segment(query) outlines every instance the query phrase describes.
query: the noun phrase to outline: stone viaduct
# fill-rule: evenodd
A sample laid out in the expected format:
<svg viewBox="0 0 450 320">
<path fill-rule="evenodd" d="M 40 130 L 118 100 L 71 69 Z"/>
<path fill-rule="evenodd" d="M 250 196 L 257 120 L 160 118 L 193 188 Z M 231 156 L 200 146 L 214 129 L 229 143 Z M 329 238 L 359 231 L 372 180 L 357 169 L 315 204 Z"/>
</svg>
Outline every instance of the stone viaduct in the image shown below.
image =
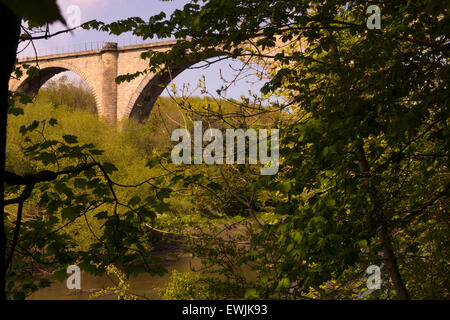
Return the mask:
<svg viewBox="0 0 450 320">
<path fill-rule="evenodd" d="M 12 79 L 9 84 L 10 90 L 32 95 L 36 94 L 43 84 L 56 74 L 66 71 L 72 71 L 85 81 L 94 95 L 99 115 L 106 118 L 111 122 L 128 118 L 134 118 L 141 121 L 148 117 L 155 102 L 166 86 L 180 73 L 199 61 L 192 61 L 185 63 L 181 66 L 171 66 L 170 73 L 155 74 L 150 72 L 131 81 L 116 84 L 115 80 L 117 76 L 144 70 L 148 67 L 148 60 L 140 59 L 140 54 L 149 50 L 160 51 L 167 51 L 175 44 L 176 40 L 120 47 L 114 42 L 104 42 L 101 49 L 50 55 L 33 58 L 20 59 L 19 64 L 33 64 L 38 63 L 40 69 L 39 76 L 31 78 L 24 76 L 20 80 Z"/>
</svg>

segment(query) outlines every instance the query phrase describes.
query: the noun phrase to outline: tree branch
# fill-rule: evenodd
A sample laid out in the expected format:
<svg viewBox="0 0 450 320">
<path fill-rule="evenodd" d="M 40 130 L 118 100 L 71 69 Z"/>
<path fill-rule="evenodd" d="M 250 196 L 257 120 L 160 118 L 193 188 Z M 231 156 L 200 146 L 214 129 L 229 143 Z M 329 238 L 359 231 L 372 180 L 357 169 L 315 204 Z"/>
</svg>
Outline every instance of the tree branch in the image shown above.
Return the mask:
<svg viewBox="0 0 450 320">
<path fill-rule="evenodd" d="M 48 39 L 60 34 L 65 33 L 67 33 L 75 30 L 79 28 L 89 24 L 95 21 L 96 20 L 92 20 L 75 27 L 63 30 L 61 30 L 52 34 L 50 34 L 46 32 L 45 33 L 44 35 L 40 36 L 33 37 L 28 31 L 26 34 L 28 36 L 21 35 L 20 40 L 24 41 L 31 40 L 31 41 L 43 39 Z"/>
<path fill-rule="evenodd" d="M 87 170 L 95 166 L 100 166 L 100 164 L 96 162 L 88 164 L 84 164 L 74 169 L 64 170 L 56 172 L 52 171 L 44 170 L 34 174 L 27 174 L 23 176 L 17 175 L 16 173 L 5 171 L 5 183 L 11 186 L 15 186 L 35 184 L 41 182 L 52 181 L 56 179 L 61 175 L 79 173 L 83 171 Z"/>
</svg>

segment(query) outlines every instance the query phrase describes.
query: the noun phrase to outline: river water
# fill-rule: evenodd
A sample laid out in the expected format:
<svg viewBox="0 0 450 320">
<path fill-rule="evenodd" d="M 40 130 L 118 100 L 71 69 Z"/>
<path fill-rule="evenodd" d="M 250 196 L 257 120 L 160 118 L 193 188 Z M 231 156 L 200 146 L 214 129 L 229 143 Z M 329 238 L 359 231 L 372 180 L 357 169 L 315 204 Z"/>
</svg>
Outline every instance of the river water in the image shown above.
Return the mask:
<svg viewBox="0 0 450 320">
<path fill-rule="evenodd" d="M 166 261 L 165 266 L 169 272 L 161 276 L 152 276 L 148 274 L 141 274 L 136 277 L 132 277 L 128 280 L 131 292 L 140 296 L 145 296 L 150 299 L 161 299 L 154 287 L 164 287 L 174 269 L 180 272 L 186 272 L 191 271 L 191 266 L 195 268 L 200 267 L 200 261 L 191 257 L 187 254 L 182 254 L 176 259 Z M 66 281 L 60 282 L 55 280 L 50 287 L 41 289 L 30 296 L 27 300 L 88 300 L 91 293 L 83 292 L 86 291 L 100 289 L 104 287 L 112 286 L 111 280 L 106 276 L 100 277 L 96 277 L 82 271 L 81 274 L 81 285 L 82 293 L 77 292 L 76 295 L 74 290 L 69 290 L 66 285 Z M 102 299 L 109 300 L 118 298 L 112 294 L 111 296 L 104 296 L 97 299 Z"/>
</svg>

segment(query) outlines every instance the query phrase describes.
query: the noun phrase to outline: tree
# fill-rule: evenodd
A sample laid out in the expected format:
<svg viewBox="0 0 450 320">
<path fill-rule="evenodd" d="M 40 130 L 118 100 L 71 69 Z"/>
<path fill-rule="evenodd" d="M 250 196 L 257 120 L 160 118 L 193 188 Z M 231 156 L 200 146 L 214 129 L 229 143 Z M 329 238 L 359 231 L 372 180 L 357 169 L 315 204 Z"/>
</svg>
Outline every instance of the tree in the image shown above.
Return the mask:
<svg viewBox="0 0 450 320">
<path fill-rule="evenodd" d="M 22 104 L 31 101 L 33 97 L 27 97 L 16 92 L 7 91 L 10 77 L 21 77 L 25 70 L 28 77 L 39 76 L 39 68 L 28 65 L 15 66 L 17 48 L 20 41 L 30 41 L 47 38 L 56 35 L 48 33 L 48 28 L 40 28 L 58 20 L 64 23 L 55 0 L 41 1 L 0 1 L 0 14 L 2 27 L 11 31 L 4 34 L 5 54 L 1 72 L 1 120 L 0 169 L 1 175 L 0 204 L 1 208 L 0 231 L 0 300 L 11 299 L 23 299 L 36 290 L 50 284 L 49 279 L 36 279 L 33 274 L 37 268 L 42 268 L 58 279 L 65 279 L 67 265 L 76 263 L 86 271 L 96 274 L 103 274 L 112 262 L 126 268 L 127 275 L 144 271 L 160 273 L 164 270 L 157 263 L 158 259 L 149 254 L 148 232 L 142 228 L 146 224 L 152 225 L 157 209 L 147 206 L 151 203 L 160 208 L 171 191 L 165 188 L 162 197 L 157 183 L 152 184 L 153 191 L 147 190 L 149 199 L 144 202 L 140 197 L 132 192 L 119 192 L 118 189 L 127 189 L 136 187 L 114 182 L 114 173 L 118 170 L 113 164 L 100 160 L 103 152 L 90 143 L 80 143 L 77 137 L 63 131 L 61 137 L 51 139 L 47 135 L 47 128 L 58 126 L 57 119 L 34 120 L 28 125 L 21 126 L 19 131 L 23 138 L 23 165 L 5 169 L 7 119 L 24 113 Z M 84 248 L 66 228 L 80 218 L 84 218 L 94 239 Z M 97 234 L 93 231 L 87 217 L 88 212 L 100 225 L 101 233 Z M 138 185 L 145 185 L 151 178 Z"/>
<path fill-rule="evenodd" d="M 50 0 L 45 2 L 49 10 L 36 10 L 32 1 L 0 3 L 3 27 L 14 31 L 5 35 L 7 58 L 2 66 L 0 170 L 2 183 L 0 206 L 17 204 L 15 216 L 3 209 L 0 233 L 0 255 L 8 263 L 12 251 L 7 252 L 6 232 L 12 234 L 9 248 L 14 248 L 20 234 L 27 245 L 44 225 L 31 221 L 20 231 L 23 200 L 36 185 L 41 203 L 49 212 L 48 219 L 72 218 L 105 200 L 111 210 L 99 213 L 98 219 L 106 220 L 104 236 L 86 251 L 73 250 L 71 235 L 61 233 L 51 238 L 51 250 L 38 251 L 45 262 L 55 259 L 58 268 L 75 258 L 85 262 L 85 267 L 95 272 L 96 265 L 88 264 L 130 264 L 136 271 L 138 258 L 151 265 L 144 239 L 148 230 L 181 233 L 186 237 L 190 250 L 222 274 L 233 275 L 231 281 L 211 280 L 216 295 L 255 298 L 358 298 L 364 283 L 361 279 L 368 265 L 376 264 L 387 270 L 382 289 L 371 295 L 375 298 L 445 298 L 449 296 L 449 183 L 448 168 L 449 132 L 448 128 L 449 28 L 448 4 L 429 0 L 419 3 L 392 1 L 378 2 L 382 18 L 381 29 L 367 29 L 366 1 L 319 1 L 194 0 L 167 18 L 163 12 L 149 19 L 131 18 L 108 24 L 94 22 L 84 26 L 118 34 L 129 31 L 145 39 L 174 37 L 181 40 L 168 52 L 148 52 L 142 56 L 149 60 L 149 70 L 156 71 L 192 58 L 197 60 L 214 56 L 266 58 L 272 61 L 272 80 L 263 88 L 263 93 L 281 93 L 286 99 L 286 105 L 273 105 L 272 110 L 284 109 L 289 120 L 282 133 L 280 173 L 272 178 L 255 176 L 250 168 L 239 168 L 210 173 L 201 168 L 185 172 L 174 171 L 151 190 L 152 195 L 143 201 L 138 196 L 124 202 L 116 196 L 115 188 L 124 187 L 112 179 L 113 166 L 96 161 L 97 148 L 90 145 L 79 145 L 75 137 L 68 135 L 54 141 L 36 140 L 27 151 L 30 159 L 52 168 L 28 174 L 5 172 L 6 113 L 19 113 L 7 89 L 20 37 L 21 17 L 38 25 L 61 19 L 56 3 Z M 226 218 L 237 214 L 248 214 L 243 224 L 228 219 L 225 230 L 239 226 L 245 232 L 223 238 L 207 230 L 220 220 L 194 221 L 187 215 L 184 230 L 169 220 L 166 231 L 152 226 L 156 213 L 168 211 L 166 200 L 175 187 L 193 187 L 207 190 L 195 199 L 194 212 L 206 209 L 219 198 L 229 197 L 228 206 L 216 205 L 213 212 Z M 258 273 L 258 281 L 247 282 L 235 271 L 248 262 Z M 24 136 L 42 129 L 47 123 L 35 122 L 21 129 Z M 238 121 L 255 108 L 245 101 L 239 107 Z M 219 109 L 207 109 L 208 116 L 229 121 Z M 0 281 L 4 287 L 7 269 L 3 263 Z M 34 288 L 27 278 L 20 293 Z M 247 179 L 254 193 L 242 186 L 242 176 Z M 16 223 L 5 224 L 5 218 L 16 217 Z M 282 44 L 285 50 L 264 51 Z M 148 166 L 153 166 L 164 159 L 151 159 Z M 127 81 L 142 73 L 118 78 Z M 50 224 L 49 234 L 59 221 Z M 89 190 L 92 197 L 77 189 Z M 61 158 L 54 158 L 54 147 Z M 201 280 L 202 291 L 208 282 Z M 25 33 L 24 39 L 34 37 Z M 186 234 L 194 229 L 200 232 Z"/>
<path fill-rule="evenodd" d="M 441 256 L 440 247 L 448 248 L 448 203 L 449 188 L 448 167 L 449 133 L 448 129 L 449 25 L 448 4 L 429 0 L 419 3 L 399 1 L 383 1 L 375 3 L 381 9 L 382 29 L 367 30 L 366 1 L 292 1 L 220 0 L 198 1 L 193 0 L 167 18 L 163 12 L 149 19 L 131 18 L 108 24 L 96 22 L 89 26 L 115 34 L 131 31 L 144 39 L 173 37 L 180 39 L 170 52 L 149 52 L 143 57 L 148 59 L 150 71 L 175 64 L 194 55 L 196 59 L 211 57 L 211 52 L 232 58 L 251 55 L 257 57 L 262 55 L 259 49 L 272 48 L 282 43 L 289 49 L 263 57 L 272 59 L 277 66 L 273 78 L 263 89 L 264 94 L 282 90 L 288 95 L 296 122 L 284 129 L 283 150 L 283 170 L 267 187 L 278 188 L 285 198 L 278 200 L 278 213 L 288 214 L 275 224 L 266 224 L 262 232 L 250 240 L 260 248 L 257 255 L 262 256 L 276 252 L 280 253 L 276 265 L 266 273 L 273 285 L 268 291 L 296 292 L 300 295 L 325 297 L 337 287 L 354 286 L 367 264 L 374 261 L 386 269 L 390 279 L 384 285 L 395 290 L 393 295 L 388 289 L 384 296 L 402 299 L 425 296 L 423 288 L 435 280 L 443 286 L 430 296 L 444 297 L 449 295 L 447 255 Z M 427 279 L 423 285 L 417 285 L 419 265 L 431 266 L 434 262 L 445 272 Z M 240 44 L 252 45 L 251 52 L 244 50 Z M 256 295 L 263 296 L 270 293 L 260 290 Z"/>
<path fill-rule="evenodd" d="M 2 216 L 0 224 L 0 256 L 2 262 L 0 266 L 0 300 L 5 300 L 5 285 L 6 281 L 5 277 L 6 271 L 5 267 L 6 247 L 6 236 L 4 226 L 4 196 L 6 135 L 9 98 L 8 84 L 12 73 L 16 58 L 16 53 L 20 37 L 21 29 L 21 17 L 27 20 L 36 22 L 42 24 L 53 22 L 57 20 L 63 20 L 55 1 L 46 1 L 47 10 L 43 11 L 35 10 L 36 3 L 29 1 L 25 4 L 19 4 L 17 2 L 6 4 L 3 0 L 0 4 L 2 29 L 11 31 L 4 34 L 2 40 L 5 45 L 4 56 L 4 61 L 2 64 L 1 73 L 0 113 L 0 174 L 0 205 Z"/>
</svg>

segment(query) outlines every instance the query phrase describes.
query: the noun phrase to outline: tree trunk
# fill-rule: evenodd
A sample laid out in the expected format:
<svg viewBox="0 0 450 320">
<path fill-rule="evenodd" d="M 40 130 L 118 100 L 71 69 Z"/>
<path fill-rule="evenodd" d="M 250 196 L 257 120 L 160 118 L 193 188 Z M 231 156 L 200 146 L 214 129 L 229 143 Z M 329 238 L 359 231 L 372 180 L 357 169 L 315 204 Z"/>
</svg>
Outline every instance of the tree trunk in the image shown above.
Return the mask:
<svg viewBox="0 0 450 320">
<path fill-rule="evenodd" d="M 379 231 L 379 236 L 382 243 L 383 249 L 383 256 L 386 262 L 387 267 L 389 275 L 393 282 L 395 290 L 399 299 L 404 300 L 410 300 L 410 297 L 403 280 L 399 271 L 396 258 L 392 247 L 390 238 L 389 233 L 384 225 L 381 225 Z"/>
<path fill-rule="evenodd" d="M 7 128 L 8 98 L 9 94 L 8 85 L 15 62 L 17 49 L 20 35 L 21 19 L 14 15 L 6 5 L 0 3 L 0 30 L 2 30 L 1 40 L 2 46 L 2 57 L 0 65 L 0 214 L 1 212 L 0 222 L 0 301 L 6 300 L 6 264 L 5 266 L 7 238 L 6 237 L 4 216 L 4 179 L 6 152 L 6 136 Z"/>
<path fill-rule="evenodd" d="M 374 203 L 375 209 L 375 214 L 377 215 L 378 233 L 383 249 L 383 257 L 386 263 L 389 275 L 394 285 L 395 290 L 399 299 L 405 300 L 409 300 L 410 297 L 400 273 L 394 251 L 391 243 L 391 239 L 384 220 L 384 215 L 379 205 L 379 198 L 376 189 L 371 188 L 370 197 L 371 201 Z M 354 143 L 355 152 L 359 159 L 359 165 L 361 174 L 365 177 L 366 182 L 368 183 L 370 178 L 370 168 L 365 153 L 364 148 L 362 143 Z"/>
</svg>

